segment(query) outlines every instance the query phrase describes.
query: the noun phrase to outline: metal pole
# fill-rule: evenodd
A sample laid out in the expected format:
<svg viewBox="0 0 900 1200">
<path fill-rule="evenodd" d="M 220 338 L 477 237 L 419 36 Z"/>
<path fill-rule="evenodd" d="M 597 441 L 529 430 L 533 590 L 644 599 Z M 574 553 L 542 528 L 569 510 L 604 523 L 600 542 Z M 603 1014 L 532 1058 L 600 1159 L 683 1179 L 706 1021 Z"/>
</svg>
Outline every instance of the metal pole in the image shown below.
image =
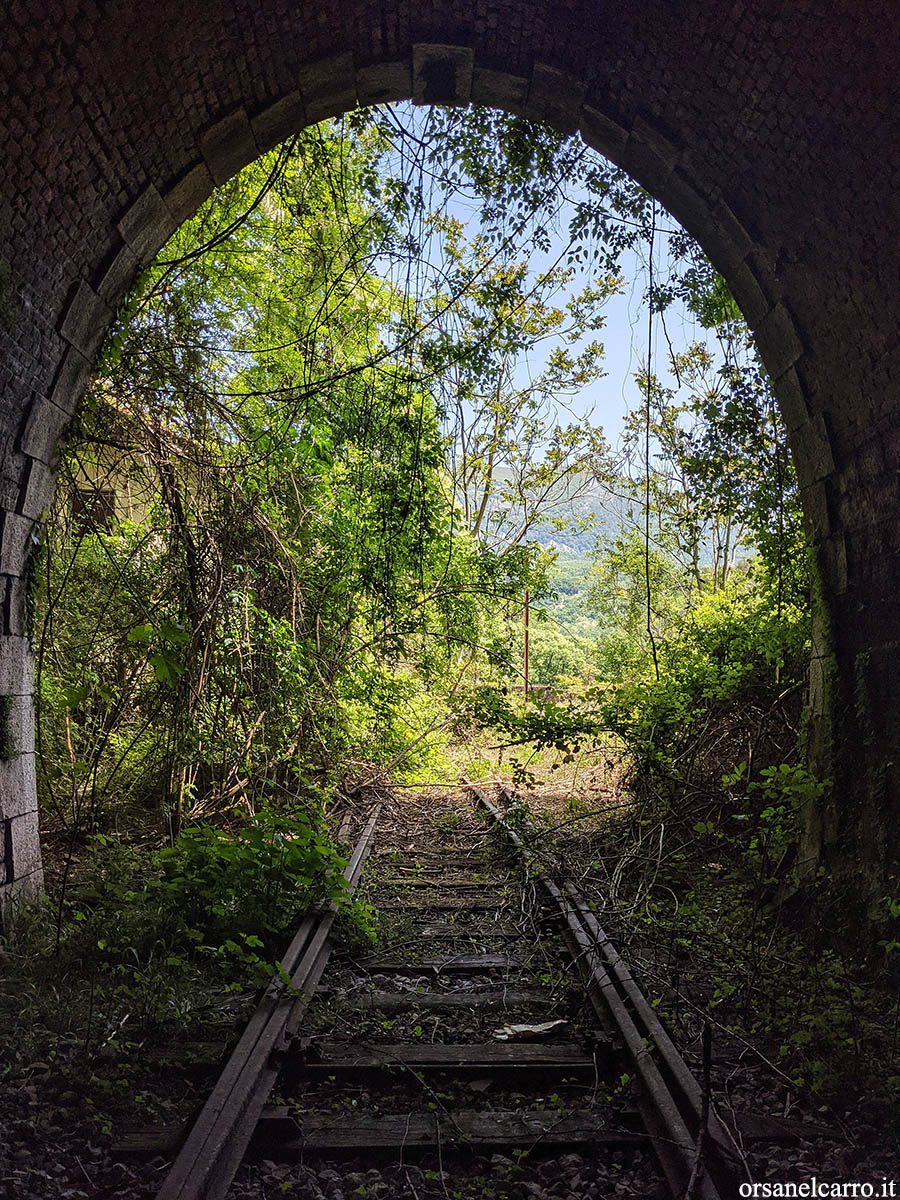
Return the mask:
<svg viewBox="0 0 900 1200">
<path fill-rule="evenodd" d="M 527 700 L 529 693 L 529 593 L 527 589 L 524 594 L 524 695 Z"/>
</svg>

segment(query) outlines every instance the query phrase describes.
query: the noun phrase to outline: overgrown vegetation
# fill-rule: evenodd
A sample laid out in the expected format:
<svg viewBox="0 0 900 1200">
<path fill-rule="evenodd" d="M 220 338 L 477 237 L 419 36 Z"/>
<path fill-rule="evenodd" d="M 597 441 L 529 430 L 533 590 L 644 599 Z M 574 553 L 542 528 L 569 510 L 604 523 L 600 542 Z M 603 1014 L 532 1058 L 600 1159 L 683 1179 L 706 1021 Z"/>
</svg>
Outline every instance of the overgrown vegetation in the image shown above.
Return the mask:
<svg viewBox="0 0 900 1200">
<path fill-rule="evenodd" d="M 802 812 L 827 782 L 812 778 L 803 757 L 803 708 L 809 639 L 807 553 L 791 459 L 766 375 L 727 289 L 698 249 L 635 184 L 580 144 L 510 117 L 473 109 L 413 116 L 388 107 L 308 130 L 234 177 L 172 238 L 121 315 L 65 454 L 59 498 L 35 567 L 34 622 L 39 664 L 38 753 L 41 813 L 56 852 L 52 933 L 40 946 L 69 967 L 86 957 L 90 991 L 121 999 L 140 1023 L 189 1019 L 191 981 L 211 968 L 220 984 L 248 988 L 274 968 L 285 932 L 300 911 L 330 898 L 347 907 L 328 813 L 332 797 L 369 781 L 435 770 L 454 731 L 470 722 L 511 744 L 516 777 L 530 780 L 539 751 L 613 744 L 626 753 L 636 807 L 615 835 L 619 863 L 611 879 L 595 871 L 596 895 L 670 942 L 674 962 L 701 942 L 721 958 L 720 1002 L 739 1006 L 750 1028 L 772 1028 L 786 1018 L 778 972 L 796 971 L 796 987 L 830 1002 L 805 1008 L 787 1042 L 811 1083 L 828 1083 L 828 1056 L 842 1046 L 862 1055 L 867 1035 L 856 982 L 824 951 L 805 972 L 801 939 L 771 921 L 789 891 Z M 620 444 L 611 447 L 583 397 L 602 378 L 605 313 L 642 255 L 648 338 Z M 524 593 L 531 596 L 531 678 L 545 698 L 521 697 Z M 665 321 L 678 311 L 694 319 L 692 339 L 675 346 Z M 885 948 L 896 957 L 894 900 L 885 900 Z M 349 927 L 366 937 L 368 914 L 349 908 Z"/>
</svg>

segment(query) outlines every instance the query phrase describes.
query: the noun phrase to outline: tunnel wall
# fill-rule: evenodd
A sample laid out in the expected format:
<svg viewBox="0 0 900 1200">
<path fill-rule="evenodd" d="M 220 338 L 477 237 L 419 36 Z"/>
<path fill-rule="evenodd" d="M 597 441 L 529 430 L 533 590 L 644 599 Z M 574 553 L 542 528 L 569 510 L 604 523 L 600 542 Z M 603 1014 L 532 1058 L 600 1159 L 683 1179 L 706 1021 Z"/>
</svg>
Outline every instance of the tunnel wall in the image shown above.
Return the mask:
<svg viewBox="0 0 900 1200">
<path fill-rule="evenodd" d="M 582 135 L 646 186 L 699 241 L 728 282 L 755 333 L 787 423 L 818 563 L 810 739 L 818 764 L 834 785 L 807 817 L 801 869 L 845 871 L 876 892 L 895 863 L 900 666 L 898 357 L 896 344 L 898 240 L 893 226 L 900 167 L 893 86 L 900 36 L 891 4 L 797 3 L 542 2 L 538 0 L 308 1 L 303 7 L 280 0 L 102 5 L 86 0 L 11 1 L 0 58 L 0 173 L 0 513 L 0 694 L 8 732 L 0 768 L 0 814 L 4 836 L 0 895 L 40 887 L 31 700 L 33 673 L 27 599 L 36 525 L 52 499 L 59 441 L 80 399 L 106 330 L 137 272 L 216 185 L 301 126 L 367 104 L 412 96 L 418 103 L 492 104 Z"/>
</svg>

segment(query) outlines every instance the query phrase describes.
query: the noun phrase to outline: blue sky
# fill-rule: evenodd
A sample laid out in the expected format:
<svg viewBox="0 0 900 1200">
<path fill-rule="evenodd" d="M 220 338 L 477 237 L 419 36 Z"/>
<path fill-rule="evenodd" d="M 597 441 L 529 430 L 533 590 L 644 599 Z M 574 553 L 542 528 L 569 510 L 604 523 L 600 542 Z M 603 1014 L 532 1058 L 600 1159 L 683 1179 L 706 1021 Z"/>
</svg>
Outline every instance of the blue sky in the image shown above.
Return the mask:
<svg viewBox="0 0 900 1200">
<path fill-rule="evenodd" d="M 604 311 L 607 325 L 597 337 L 604 344 L 605 377 L 588 387 L 577 397 L 569 401 L 569 409 L 577 419 L 592 414 L 593 423 L 602 425 L 610 444 L 616 443 L 626 412 L 639 401 L 633 374 L 646 362 L 648 334 L 648 314 L 643 300 L 647 287 L 647 264 L 638 253 L 626 252 L 620 261 L 625 284 L 622 293 L 607 301 Z M 674 347 L 680 349 L 697 340 L 706 341 L 708 335 L 679 303 L 675 301 L 665 314 L 666 330 Z M 564 232 L 571 212 L 563 211 L 555 231 L 551 225 L 551 246 L 549 252 L 531 249 L 530 267 L 536 273 L 553 264 L 565 251 L 568 240 Z M 458 195 L 447 204 L 447 211 L 463 222 L 471 235 L 478 231 L 479 209 L 474 201 Z M 671 385 L 674 381 L 666 368 L 668 349 L 660 318 L 655 317 L 653 331 L 653 369 Z M 409 105 L 394 106 L 396 114 L 407 128 L 421 132 L 425 119 L 425 111 Z M 665 273 L 667 257 L 665 236 L 659 235 L 654 261 L 657 273 Z M 436 208 L 445 198 L 434 189 L 426 202 Z M 573 281 L 572 291 L 579 290 L 589 279 L 582 274 Z M 519 261 L 530 249 L 523 244 L 513 255 Z M 519 364 L 523 381 L 527 377 L 528 364 Z M 667 216 L 661 224 L 676 225 Z M 428 271 L 426 264 L 415 271 Z"/>
</svg>

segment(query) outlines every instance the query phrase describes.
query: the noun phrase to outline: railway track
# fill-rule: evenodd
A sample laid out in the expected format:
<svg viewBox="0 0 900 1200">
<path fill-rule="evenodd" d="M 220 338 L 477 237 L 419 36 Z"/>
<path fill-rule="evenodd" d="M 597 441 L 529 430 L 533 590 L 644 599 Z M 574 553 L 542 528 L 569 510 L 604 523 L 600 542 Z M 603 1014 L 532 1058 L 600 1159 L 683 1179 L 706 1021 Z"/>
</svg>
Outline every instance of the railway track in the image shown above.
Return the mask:
<svg viewBox="0 0 900 1200">
<path fill-rule="evenodd" d="M 367 859 L 374 865 L 366 891 L 381 913 L 382 941 L 370 954 L 329 953 L 334 908 L 304 921 L 283 960 L 294 989 L 273 981 L 166 1176 L 157 1200 L 225 1197 L 243 1162 L 239 1195 L 253 1195 L 254 1162 L 303 1164 L 308 1193 L 286 1167 L 286 1194 L 436 1198 L 560 1195 L 574 1200 L 607 1195 L 727 1200 L 739 1193 L 731 1133 L 715 1116 L 704 1081 L 695 1079 L 576 887 L 528 865 L 528 833 L 506 821 L 503 810 L 515 799 L 510 792 L 466 784 L 471 803 L 398 830 L 395 820 L 379 835 L 379 809 L 373 810 L 360 831 L 345 877 L 355 888 Z"/>
</svg>

